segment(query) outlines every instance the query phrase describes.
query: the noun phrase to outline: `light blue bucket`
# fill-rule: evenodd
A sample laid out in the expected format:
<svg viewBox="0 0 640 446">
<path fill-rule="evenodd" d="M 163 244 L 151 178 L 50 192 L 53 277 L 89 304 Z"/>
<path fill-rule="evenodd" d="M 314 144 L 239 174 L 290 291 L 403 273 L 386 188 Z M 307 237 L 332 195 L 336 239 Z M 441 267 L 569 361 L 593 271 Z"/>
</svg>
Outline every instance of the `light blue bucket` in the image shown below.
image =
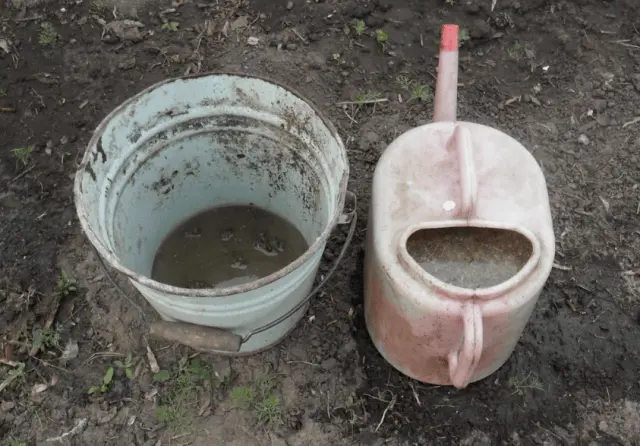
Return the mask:
<svg viewBox="0 0 640 446">
<path fill-rule="evenodd" d="M 102 259 L 129 279 L 166 322 L 157 326 L 175 330 L 167 337 L 201 349 L 230 354 L 252 353 L 268 348 L 284 338 L 304 315 L 310 298 L 318 289 L 311 290 L 328 237 L 338 223 L 351 223 L 349 241 L 355 227 L 355 203 L 351 212 L 345 212 L 349 168 L 345 147 L 335 129 L 311 103 L 289 89 L 266 79 L 233 74 L 210 74 L 168 80 L 152 86 L 119 106 L 100 124 L 91 140 L 75 179 L 75 202 L 81 225 Z M 253 203 L 286 219 L 298 228 L 310 246 L 302 256 L 278 272 L 245 285 L 208 289 L 185 289 L 159 283 L 150 278 L 155 253 L 163 240 L 176 226 L 190 217 L 214 206 Z M 196 333 L 199 341 L 188 340 L 190 334 Z M 197 326 L 214 328 L 198 332 Z"/>
</svg>

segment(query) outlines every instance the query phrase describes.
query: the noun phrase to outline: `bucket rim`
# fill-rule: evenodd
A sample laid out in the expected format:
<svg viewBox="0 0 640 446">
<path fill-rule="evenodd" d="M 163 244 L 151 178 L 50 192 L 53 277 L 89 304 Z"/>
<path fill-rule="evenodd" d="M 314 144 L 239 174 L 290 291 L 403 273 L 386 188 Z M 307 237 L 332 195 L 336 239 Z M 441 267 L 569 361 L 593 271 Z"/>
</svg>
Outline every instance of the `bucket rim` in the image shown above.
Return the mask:
<svg viewBox="0 0 640 446">
<path fill-rule="evenodd" d="M 308 262 L 324 246 L 343 213 L 347 191 L 347 186 L 350 170 L 346 147 L 336 128 L 315 104 L 295 89 L 267 76 L 249 74 L 231 71 L 217 70 L 198 74 L 174 77 L 155 83 L 145 88 L 121 103 L 105 116 L 96 128 L 88 144 L 74 178 L 74 201 L 80 225 L 92 245 L 107 264 L 132 280 L 144 286 L 160 292 L 188 298 L 209 298 L 230 296 L 248 292 L 268 285 L 288 275 Z M 335 208 L 323 231 L 301 256 L 276 272 L 248 283 L 224 288 L 204 288 L 194 289 L 178 287 L 159 282 L 126 267 L 120 261 L 103 243 L 88 223 L 87 210 L 81 202 L 83 175 L 92 155 L 92 148 L 96 147 L 110 121 L 132 103 L 160 87 L 179 81 L 186 81 L 213 76 L 225 76 L 251 79 L 271 84 L 281 88 L 290 93 L 310 107 L 311 109 L 326 127 L 339 146 L 344 167 L 340 180 Z"/>
</svg>

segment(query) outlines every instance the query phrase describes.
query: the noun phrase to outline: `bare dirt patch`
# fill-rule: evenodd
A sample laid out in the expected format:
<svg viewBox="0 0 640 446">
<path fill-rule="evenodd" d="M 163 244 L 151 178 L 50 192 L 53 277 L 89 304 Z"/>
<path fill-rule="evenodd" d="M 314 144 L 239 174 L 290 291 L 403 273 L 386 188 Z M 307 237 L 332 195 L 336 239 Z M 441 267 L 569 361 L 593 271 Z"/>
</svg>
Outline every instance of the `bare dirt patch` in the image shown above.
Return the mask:
<svg viewBox="0 0 640 446">
<path fill-rule="evenodd" d="M 13 0 L 0 9 L 0 325 L 0 440 L 7 445 L 73 444 L 78 445 L 346 445 L 639 444 L 640 293 L 640 188 L 640 94 L 640 7 L 634 1 L 499 1 L 493 12 L 488 1 L 388 0 L 137 2 L 134 9 L 106 0 L 22 2 Z M 338 127 L 348 147 L 352 173 L 349 188 L 358 194 L 360 219 L 356 239 L 338 275 L 315 302 L 299 327 L 281 345 L 254 357 L 233 360 L 197 355 L 187 349 L 155 342 L 149 344 L 158 368 L 150 361 L 145 338 L 148 322 L 156 317 L 149 305 L 137 298 L 138 310 L 111 285 L 79 227 L 72 202 L 72 176 L 94 128 L 114 107 L 143 88 L 168 77 L 219 69 L 267 75 L 290 85 L 315 102 Z M 533 153 L 545 172 L 550 193 L 557 245 L 556 265 L 535 312 L 512 358 L 496 374 L 462 391 L 425 385 L 401 376 L 378 355 L 367 336 L 362 314 L 362 251 L 372 174 L 381 152 L 400 132 L 430 121 L 439 29 L 445 22 L 458 23 L 465 31 L 461 52 L 460 118 L 494 126 L 517 138 Z M 328 248 L 327 261 L 336 253 L 345 235 L 337 231 Z M 116 279 L 128 296 L 137 296 L 129 284 Z"/>
</svg>

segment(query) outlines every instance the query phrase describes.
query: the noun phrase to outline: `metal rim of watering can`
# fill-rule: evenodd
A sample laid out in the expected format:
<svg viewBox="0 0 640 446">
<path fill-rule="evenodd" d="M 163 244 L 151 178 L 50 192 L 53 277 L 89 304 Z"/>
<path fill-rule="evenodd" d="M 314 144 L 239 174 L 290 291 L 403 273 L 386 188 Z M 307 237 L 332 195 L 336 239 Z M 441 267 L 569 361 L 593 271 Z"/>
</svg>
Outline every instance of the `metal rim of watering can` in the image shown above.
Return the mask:
<svg viewBox="0 0 640 446">
<path fill-rule="evenodd" d="M 189 327 L 209 329 L 227 338 L 227 345 L 234 345 L 233 349 L 223 350 L 193 347 L 213 354 L 232 355 L 237 355 L 241 346 L 254 336 L 276 326 L 284 321 L 308 304 L 315 295 L 322 289 L 337 270 L 353 239 L 357 223 L 357 197 L 351 192 L 346 190 L 345 199 L 345 207 L 349 212 L 343 212 L 338 220 L 338 225 L 349 224 L 349 229 L 341 250 L 324 278 L 308 293 L 306 297 L 287 312 L 273 321 L 251 331 L 243 336 L 235 334 L 229 330 L 211 327 L 207 327 L 181 322 L 165 322 L 167 326 L 176 326 L 186 331 Z M 94 248 L 99 262 L 105 274 L 112 285 L 141 315 L 142 319 L 148 323 L 144 310 L 120 287 L 110 273 L 104 261 L 95 247 Z"/>
<path fill-rule="evenodd" d="M 296 269 L 307 261 L 327 239 L 343 213 L 339 209 L 345 207 L 349 169 L 349 165 L 346 149 L 335 126 L 324 115 L 316 105 L 296 90 L 282 83 L 268 77 L 234 72 L 213 71 L 205 73 L 176 77 L 159 82 L 148 87 L 122 103 L 106 116 L 96 129 L 87 147 L 97 147 L 108 124 L 115 116 L 129 105 L 155 89 L 167 84 L 178 81 L 186 81 L 208 76 L 233 76 L 254 79 L 273 84 L 292 94 L 309 106 L 343 148 L 342 155 L 345 168 L 340 181 L 336 209 L 325 229 L 318 238 L 303 255 L 286 267 L 275 273 L 250 283 L 251 288 L 246 288 L 248 284 L 217 289 L 189 289 L 166 285 L 136 273 L 122 264 L 118 259 L 101 241 L 93 229 L 86 224 L 85 207 L 78 205 L 77 197 L 82 193 L 82 176 L 95 154 L 90 150 L 86 150 L 75 177 L 74 184 L 74 192 L 76 208 L 82 228 L 99 255 L 117 270 L 132 279 L 150 288 L 178 296 L 207 298 L 214 297 L 223 297 L 236 294 L 267 285 Z"/>
</svg>

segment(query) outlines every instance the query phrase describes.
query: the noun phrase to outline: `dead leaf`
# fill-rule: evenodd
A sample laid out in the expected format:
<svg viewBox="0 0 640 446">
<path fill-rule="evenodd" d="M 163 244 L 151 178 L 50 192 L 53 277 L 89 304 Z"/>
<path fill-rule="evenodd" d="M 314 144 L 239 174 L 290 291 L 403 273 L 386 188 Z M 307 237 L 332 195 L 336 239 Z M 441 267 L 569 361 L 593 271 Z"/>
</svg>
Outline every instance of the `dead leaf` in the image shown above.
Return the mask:
<svg viewBox="0 0 640 446">
<path fill-rule="evenodd" d="M 48 85 L 54 85 L 59 83 L 59 77 L 56 76 L 52 74 L 44 72 L 39 72 L 41 73 L 35 73 L 33 76 L 37 81 L 43 84 Z"/>
<path fill-rule="evenodd" d="M 1 40 L 0 38 L 0 49 L 4 50 L 6 54 L 9 54 L 11 52 L 10 47 L 10 42 L 6 39 L 2 38 Z"/>
<path fill-rule="evenodd" d="M 7 360 L 11 361 L 13 357 L 13 349 L 11 344 L 7 343 L 4 345 L 3 351 L 4 349 L 4 358 Z"/>
<path fill-rule="evenodd" d="M 239 17 L 230 24 L 232 31 L 247 27 L 249 24 L 249 17 L 247 16 L 241 16 Z"/>
<path fill-rule="evenodd" d="M 78 356 L 79 350 L 78 342 L 72 339 L 70 339 L 65 346 L 61 358 L 64 362 L 72 359 L 74 359 Z"/>
<path fill-rule="evenodd" d="M 114 419 L 115 419 L 118 410 L 116 406 L 114 406 L 108 411 L 99 411 L 96 418 L 96 424 L 100 425 L 109 423 L 110 422 Z"/>
<path fill-rule="evenodd" d="M 198 416 L 202 417 L 210 407 L 211 403 L 211 398 L 209 397 L 207 397 L 205 401 L 203 403 L 198 412 Z"/>
<path fill-rule="evenodd" d="M 230 22 L 228 21 L 224 21 L 226 22 L 214 25 L 212 35 L 215 34 L 220 34 L 224 36 L 225 38 L 229 36 Z"/>
<path fill-rule="evenodd" d="M 536 55 L 534 50 L 530 48 L 526 48 L 525 46 L 524 53 L 525 51 L 525 56 L 529 59 L 535 59 Z"/>
<path fill-rule="evenodd" d="M 144 366 L 144 362 L 142 361 L 140 361 L 136 366 L 136 367 L 133 374 L 133 379 L 135 379 L 139 377 L 141 373 Z"/>
<path fill-rule="evenodd" d="M 149 345 L 148 344 L 146 345 L 147 351 L 147 357 L 149 364 L 151 372 L 155 374 L 159 372 L 160 368 L 158 364 L 155 356 Z"/>
<path fill-rule="evenodd" d="M 522 98 L 521 96 L 515 96 L 505 101 L 505 105 L 510 105 L 516 102 L 521 102 Z"/>
<path fill-rule="evenodd" d="M 34 396 L 43 392 L 47 390 L 50 387 L 46 384 L 36 384 L 32 387 L 31 391 L 31 395 Z"/>
<path fill-rule="evenodd" d="M 152 401 L 158 393 L 158 389 L 156 389 L 154 388 L 145 394 L 145 399 L 149 401 Z"/>
<path fill-rule="evenodd" d="M 606 213 L 609 213 L 610 205 L 610 204 L 607 200 L 602 197 L 599 197 L 605 209 Z"/>
</svg>

